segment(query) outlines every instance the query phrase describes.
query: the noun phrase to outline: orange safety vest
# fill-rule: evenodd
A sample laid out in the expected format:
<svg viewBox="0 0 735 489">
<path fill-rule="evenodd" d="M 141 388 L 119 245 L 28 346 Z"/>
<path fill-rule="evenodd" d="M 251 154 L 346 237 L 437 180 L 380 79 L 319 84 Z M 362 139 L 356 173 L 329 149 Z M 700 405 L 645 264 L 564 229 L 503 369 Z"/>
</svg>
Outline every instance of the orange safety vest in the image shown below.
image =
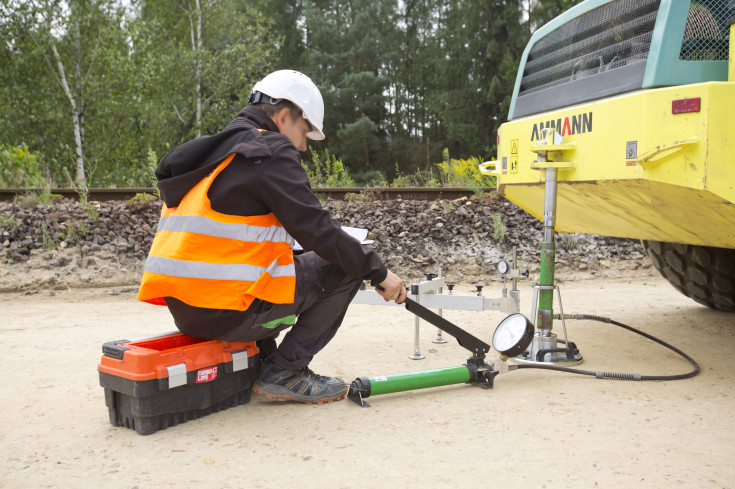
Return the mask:
<svg viewBox="0 0 735 489">
<path fill-rule="evenodd" d="M 292 249 L 294 241 L 273 213 L 255 216 L 228 215 L 214 211 L 207 196 L 210 186 L 219 173 L 227 167 L 234 158 L 233 153 L 188 192 L 177 207 L 169 208 L 164 204 L 157 230 L 146 262 L 138 299 L 156 305 L 166 305 L 164 297 L 174 297 L 194 307 L 245 311 L 256 298 L 278 304 L 294 303 L 296 278 Z"/>
</svg>

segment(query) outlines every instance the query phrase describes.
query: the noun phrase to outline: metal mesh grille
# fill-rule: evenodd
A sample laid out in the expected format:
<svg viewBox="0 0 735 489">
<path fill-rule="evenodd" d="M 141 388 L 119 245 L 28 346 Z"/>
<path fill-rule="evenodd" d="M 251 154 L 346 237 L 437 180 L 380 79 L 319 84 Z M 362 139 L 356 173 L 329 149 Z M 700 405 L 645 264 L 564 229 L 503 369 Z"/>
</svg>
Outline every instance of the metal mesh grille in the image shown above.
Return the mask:
<svg viewBox="0 0 735 489">
<path fill-rule="evenodd" d="M 726 21 L 735 15 L 735 0 L 693 0 L 690 5 L 679 59 L 688 61 L 707 60 L 728 60 L 728 47 L 729 31 Z"/>
<path fill-rule="evenodd" d="M 617 0 L 590 11 L 570 21 L 535 43 L 529 54 L 521 83 L 519 97 L 600 73 L 623 67 L 632 63 L 646 60 L 647 58 L 660 0 Z"/>
</svg>

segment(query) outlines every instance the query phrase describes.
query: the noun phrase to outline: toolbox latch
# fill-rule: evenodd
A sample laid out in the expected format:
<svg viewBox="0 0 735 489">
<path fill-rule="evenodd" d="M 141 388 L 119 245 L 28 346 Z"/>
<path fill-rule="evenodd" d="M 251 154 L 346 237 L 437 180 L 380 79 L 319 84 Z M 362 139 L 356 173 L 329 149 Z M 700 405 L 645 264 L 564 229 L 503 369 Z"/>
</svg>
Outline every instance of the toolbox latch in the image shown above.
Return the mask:
<svg viewBox="0 0 735 489">
<path fill-rule="evenodd" d="M 187 384 L 187 377 L 186 364 L 183 363 L 172 366 L 167 367 L 168 373 L 168 387 L 169 389 Z"/>
<path fill-rule="evenodd" d="M 242 370 L 248 369 L 248 354 L 247 350 L 238 352 L 232 353 L 232 371 L 235 372 Z"/>
</svg>

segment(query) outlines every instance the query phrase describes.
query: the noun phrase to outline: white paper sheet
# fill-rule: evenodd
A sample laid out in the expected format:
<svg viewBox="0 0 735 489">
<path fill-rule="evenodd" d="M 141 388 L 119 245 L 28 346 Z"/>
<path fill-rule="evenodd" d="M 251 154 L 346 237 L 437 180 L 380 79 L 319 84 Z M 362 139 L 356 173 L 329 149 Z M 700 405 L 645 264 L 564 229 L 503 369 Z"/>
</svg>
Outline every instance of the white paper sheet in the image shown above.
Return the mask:
<svg viewBox="0 0 735 489">
<path fill-rule="evenodd" d="M 346 232 L 346 233 L 359 241 L 363 244 L 368 244 L 373 243 L 373 240 L 366 240 L 368 233 L 367 229 L 351 227 L 347 226 L 342 226 L 342 230 Z M 293 247 L 293 251 L 301 251 L 304 249 L 296 240 Z"/>
</svg>

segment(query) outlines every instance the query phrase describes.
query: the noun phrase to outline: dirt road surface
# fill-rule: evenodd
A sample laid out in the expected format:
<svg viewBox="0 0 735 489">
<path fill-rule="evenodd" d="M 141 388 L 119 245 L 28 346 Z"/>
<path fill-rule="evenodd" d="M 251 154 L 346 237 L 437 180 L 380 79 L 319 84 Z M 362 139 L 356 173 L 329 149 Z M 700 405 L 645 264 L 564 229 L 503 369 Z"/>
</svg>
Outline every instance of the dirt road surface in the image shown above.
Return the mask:
<svg viewBox="0 0 735 489">
<path fill-rule="evenodd" d="M 144 437 L 131 430 L 110 425 L 96 369 L 102 342 L 162 333 L 174 329 L 166 309 L 136 302 L 132 292 L 110 295 L 111 289 L 70 290 L 26 296 L 17 294 L 0 294 L 0 413 L 0 488 L 238 488 L 497 487 L 520 488 L 730 488 L 735 487 L 735 356 L 735 315 L 711 311 L 685 298 L 649 271 L 623 278 L 571 281 L 562 284 L 565 312 L 607 315 L 671 342 L 696 358 L 703 370 L 695 379 L 671 382 L 623 382 L 534 370 L 515 371 L 498 377 L 492 391 L 464 385 L 371 397 L 372 408 L 362 409 L 349 400 L 322 406 L 270 402 L 254 394 L 252 402 Z M 467 355 L 453 340 L 445 345 L 431 344 L 435 329 L 425 324 L 420 342 L 426 360 L 412 361 L 413 317 L 403 309 L 361 305 L 351 306 L 341 332 L 313 362 L 313 370 L 345 379 L 452 366 L 464 363 Z M 613 326 L 585 321 L 568 322 L 570 339 L 579 344 L 588 370 L 666 374 L 686 372 L 690 365 L 662 347 Z M 502 314 L 445 311 L 445 317 L 488 341 Z M 530 308 L 530 287 L 521 290 L 523 312 Z M 498 291 L 495 286 L 484 289 L 488 296 Z M 467 285 L 458 287 L 462 293 L 475 289 Z"/>
</svg>

